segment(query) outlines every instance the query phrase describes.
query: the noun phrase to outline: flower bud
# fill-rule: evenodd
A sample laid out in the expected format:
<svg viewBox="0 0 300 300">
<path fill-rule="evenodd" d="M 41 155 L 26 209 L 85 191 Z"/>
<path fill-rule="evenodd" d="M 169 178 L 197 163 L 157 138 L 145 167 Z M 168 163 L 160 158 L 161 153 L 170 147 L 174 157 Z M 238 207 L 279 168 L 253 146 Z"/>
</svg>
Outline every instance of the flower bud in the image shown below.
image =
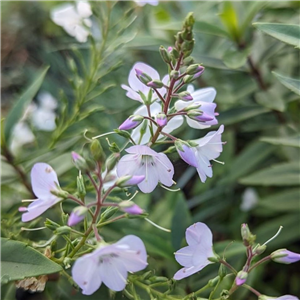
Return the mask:
<svg viewBox="0 0 300 300">
<path fill-rule="evenodd" d="M 86 194 L 86 192 L 84 180 L 82 175 L 80 174 L 81 175 L 77 176 L 77 190 L 79 197 L 84 197 Z"/>
<path fill-rule="evenodd" d="M 159 80 L 154 79 L 154 80 L 151 81 L 147 83 L 147 86 L 152 88 L 157 89 L 162 88 L 164 86 L 163 82 L 162 82 Z"/>
<path fill-rule="evenodd" d="M 71 229 L 69 226 L 60 226 L 62 227 L 58 227 L 54 232 L 55 234 L 60 235 L 68 235 L 70 233 Z"/>
<path fill-rule="evenodd" d="M 183 81 L 185 84 L 190 83 L 194 80 L 194 76 L 192 75 L 186 75 L 183 77 Z"/>
<path fill-rule="evenodd" d="M 71 213 L 68 220 L 68 226 L 70 226 L 70 227 L 75 225 L 82 221 L 85 217 L 88 211 L 88 208 L 83 206 L 79 206 L 75 208 L 74 209 Z"/>
<path fill-rule="evenodd" d="M 194 99 L 193 98 L 189 92 L 185 91 L 178 94 L 179 99 L 186 101 L 190 101 Z"/>
<path fill-rule="evenodd" d="M 183 110 L 187 112 L 193 110 L 197 110 L 200 106 L 201 108 L 201 104 L 197 103 L 199 102 L 196 102 L 192 103 L 183 109 Z"/>
<path fill-rule="evenodd" d="M 286 264 L 290 264 L 296 262 L 300 260 L 300 254 L 292 252 L 286 249 L 279 249 L 271 253 L 271 259 L 276 262 Z"/>
<path fill-rule="evenodd" d="M 144 212 L 143 213 L 137 214 L 133 214 L 127 213 L 126 218 L 131 219 L 143 219 L 147 218 L 149 214 Z"/>
<path fill-rule="evenodd" d="M 99 141 L 95 139 L 94 139 L 91 144 L 90 146 L 90 150 L 93 157 L 95 161 L 99 162 L 103 162 L 105 159 L 105 154 L 101 145 Z"/>
<path fill-rule="evenodd" d="M 123 176 L 118 179 L 115 184 L 116 186 L 123 187 L 127 186 L 136 185 L 142 182 L 145 178 L 145 176 L 143 175 L 136 176 L 126 175 L 127 176 Z"/>
<path fill-rule="evenodd" d="M 172 79 L 176 79 L 180 76 L 180 72 L 175 70 L 172 70 L 170 73 L 170 78 Z"/>
<path fill-rule="evenodd" d="M 227 270 L 225 265 L 224 264 L 220 264 L 219 271 L 218 270 L 218 275 L 219 275 L 221 279 L 224 278 L 227 274 Z"/>
<path fill-rule="evenodd" d="M 205 68 L 198 64 L 194 64 L 192 65 L 191 65 L 187 68 L 186 73 L 188 75 L 193 75 L 197 73 L 198 73 L 204 69 Z"/>
<path fill-rule="evenodd" d="M 107 172 L 110 172 L 116 165 L 119 160 L 120 156 L 120 153 L 112 153 L 107 159 L 105 164 Z"/>
<path fill-rule="evenodd" d="M 178 153 L 183 160 L 188 164 L 197 168 L 198 166 L 198 162 L 194 152 L 191 147 L 190 147 L 182 141 L 180 140 L 176 140 L 175 142 L 175 146 Z"/>
<path fill-rule="evenodd" d="M 57 229 L 59 226 L 60 228 L 60 225 L 53 221 L 47 218 L 45 222 L 44 223 L 45 227 L 53 231 Z"/>
<path fill-rule="evenodd" d="M 262 245 L 258 244 L 254 247 L 253 252 L 254 254 L 259 255 L 263 253 L 264 253 L 265 249 L 266 251 L 267 246 L 266 245 Z"/>
<path fill-rule="evenodd" d="M 132 129 L 138 126 L 143 120 L 144 119 L 143 116 L 137 115 L 132 115 L 122 123 L 119 127 L 120 130 L 127 130 Z"/>
<path fill-rule="evenodd" d="M 136 204 L 130 201 L 124 201 L 120 203 L 119 206 L 123 211 L 129 214 L 135 215 L 139 215 L 143 213 L 143 210 Z"/>
<path fill-rule="evenodd" d="M 208 285 L 211 287 L 215 287 L 218 283 L 220 279 L 220 277 L 218 276 L 214 278 L 210 280 L 209 279 Z"/>
<path fill-rule="evenodd" d="M 193 64 L 194 60 L 193 58 L 189 56 L 190 57 L 186 57 L 183 61 L 183 65 L 188 66 L 192 64 Z"/>
<path fill-rule="evenodd" d="M 187 116 L 192 119 L 199 122 L 205 122 L 209 121 L 214 120 L 214 117 L 213 117 L 206 113 L 202 111 L 198 110 L 191 110 L 187 112 Z"/>
<path fill-rule="evenodd" d="M 161 56 L 164 61 L 164 62 L 169 63 L 171 62 L 171 58 L 169 53 L 170 52 L 166 50 L 165 47 L 161 46 L 160 45 L 159 51 Z"/>
<path fill-rule="evenodd" d="M 77 153 L 73 151 L 72 153 L 72 157 L 75 167 L 83 172 L 85 172 L 89 170 L 89 167 L 87 162 L 82 156 Z"/>
<path fill-rule="evenodd" d="M 246 247 L 253 244 L 255 242 L 256 236 L 251 233 L 247 224 L 246 225 L 245 223 L 241 225 L 241 234 L 243 241 L 243 243 Z"/>
<path fill-rule="evenodd" d="M 238 273 L 235 279 L 235 282 L 237 286 L 243 285 L 246 281 L 248 276 L 248 273 L 243 271 L 242 271 L 238 272 Z"/>
<path fill-rule="evenodd" d="M 117 207 L 108 207 L 101 215 L 100 222 L 103 222 L 109 219 L 117 212 L 119 208 Z"/>
<path fill-rule="evenodd" d="M 152 81 L 152 78 L 150 76 L 138 69 L 135 69 L 137 78 L 143 83 L 147 85 L 148 82 Z"/>
<path fill-rule="evenodd" d="M 166 115 L 164 113 L 161 113 L 157 114 L 155 119 L 157 124 L 159 127 L 163 127 L 167 125 L 168 121 Z"/>
</svg>

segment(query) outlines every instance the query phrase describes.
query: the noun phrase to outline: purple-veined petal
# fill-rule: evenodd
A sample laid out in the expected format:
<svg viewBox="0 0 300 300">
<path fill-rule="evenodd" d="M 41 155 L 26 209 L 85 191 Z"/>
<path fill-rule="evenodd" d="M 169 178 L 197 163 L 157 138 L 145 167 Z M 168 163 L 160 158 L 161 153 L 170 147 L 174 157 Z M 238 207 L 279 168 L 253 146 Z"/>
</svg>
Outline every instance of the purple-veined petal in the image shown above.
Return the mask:
<svg viewBox="0 0 300 300">
<path fill-rule="evenodd" d="M 125 150 L 127 153 L 134 154 L 145 155 L 152 156 L 156 156 L 159 154 L 153 150 L 149 147 L 144 145 L 135 145 L 130 147 Z"/>
<path fill-rule="evenodd" d="M 159 177 L 157 168 L 152 165 L 151 162 L 153 161 L 152 157 L 147 156 L 143 159 L 144 161 L 144 165 L 140 167 L 138 171 L 137 170 L 136 175 L 145 175 L 145 179 L 140 183 L 138 185 L 139 189 L 144 193 L 149 193 L 153 191 L 157 185 L 159 180 Z"/>
<path fill-rule="evenodd" d="M 58 198 L 50 192 L 52 191 L 56 191 L 57 190 L 57 186 L 59 186 L 57 175 L 55 171 L 53 170 L 51 166 L 45 163 L 36 163 L 33 167 L 31 171 L 31 176 L 32 188 L 34 193 L 39 199 L 46 200 L 50 199 L 54 200 Z"/>
<path fill-rule="evenodd" d="M 212 169 L 212 168 L 208 159 L 204 156 L 203 156 L 197 152 L 196 155 L 198 159 L 198 168 L 196 168 L 201 181 L 202 182 L 204 183 L 205 182 L 207 177 L 211 178 L 213 174 Z"/>
<path fill-rule="evenodd" d="M 156 167 L 159 180 L 161 183 L 169 187 L 170 186 L 174 183 L 173 182 L 174 169 L 173 165 L 167 156 L 163 153 L 158 153 L 158 157 L 157 155 L 154 159 L 155 163 L 155 167 Z"/>
<path fill-rule="evenodd" d="M 183 160 L 188 164 L 197 168 L 198 166 L 198 162 L 196 157 L 195 152 L 193 148 L 189 147 L 186 145 L 182 144 L 183 151 L 182 152 L 179 148 L 177 149 L 178 153 Z"/>
<path fill-rule="evenodd" d="M 212 248 L 212 233 L 208 226 L 206 224 L 199 222 L 196 223 L 187 228 L 185 236 L 186 236 L 186 240 L 189 246 L 197 245 L 200 243 L 204 246 L 208 248 Z"/>
<path fill-rule="evenodd" d="M 125 266 L 122 262 L 122 260 L 117 258 L 118 257 L 112 257 L 110 258 L 103 258 L 103 260 L 100 264 L 98 270 L 101 279 L 104 284 L 110 289 L 116 291 L 120 291 L 124 289 L 126 285 L 127 281 L 127 271 Z"/>
<path fill-rule="evenodd" d="M 197 272 L 201 270 L 205 267 L 205 265 L 201 265 L 199 266 L 195 266 L 187 267 L 187 268 L 185 267 L 176 272 L 173 278 L 176 280 L 180 280 L 189 276 L 196 273 Z"/>
<path fill-rule="evenodd" d="M 127 175 L 145 175 L 143 174 L 137 174 L 137 170 L 138 170 L 141 164 L 141 156 L 137 154 L 130 154 L 123 156 L 120 160 L 117 165 L 117 173 L 118 177 L 121 177 Z"/>
<path fill-rule="evenodd" d="M 98 290 L 102 283 L 99 270 L 99 266 L 98 257 L 94 254 L 88 254 L 83 256 L 76 260 L 74 265 L 72 269 L 72 276 L 74 280 L 79 286 L 82 290 L 82 293 L 86 295 L 91 295 L 97 290 Z"/>
</svg>

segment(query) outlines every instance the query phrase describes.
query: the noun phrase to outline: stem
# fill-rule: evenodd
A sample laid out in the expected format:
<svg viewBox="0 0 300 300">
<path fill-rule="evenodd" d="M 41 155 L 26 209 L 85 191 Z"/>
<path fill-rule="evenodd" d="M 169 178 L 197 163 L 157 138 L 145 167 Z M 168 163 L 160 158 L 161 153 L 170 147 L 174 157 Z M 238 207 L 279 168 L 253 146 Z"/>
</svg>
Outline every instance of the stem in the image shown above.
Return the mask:
<svg viewBox="0 0 300 300">
<path fill-rule="evenodd" d="M 267 256 L 263 258 L 257 262 L 249 268 L 248 273 L 249 273 L 255 268 L 261 264 L 271 259 L 271 258 L 270 254 L 269 256 Z"/>
<path fill-rule="evenodd" d="M 251 57 L 252 56 L 248 56 L 247 62 L 248 62 L 250 69 L 252 75 L 254 79 L 255 79 L 259 86 L 261 90 L 267 90 L 267 86 L 265 82 L 263 80 L 260 70 L 255 66 L 253 61 Z"/>
<path fill-rule="evenodd" d="M 178 139 L 170 134 L 163 132 L 161 132 L 161 134 L 166 136 L 170 138 L 170 139 L 174 141 Z"/>
<path fill-rule="evenodd" d="M 70 194 L 69 193 L 68 198 L 76 202 L 82 206 L 85 206 L 84 202 L 81 201 L 81 200 Z"/>
<path fill-rule="evenodd" d="M 165 100 L 162 96 L 158 91 L 158 90 L 154 88 L 154 90 L 162 102 L 165 104 Z"/>
<path fill-rule="evenodd" d="M 183 299 L 189 299 L 189 297 L 195 296 L 201 293 L 207 289 L 211 287 L 209 286 L 211 285 L 207 284 L 205 286 L 195 292 L 193 292 L 184 297 Z"/>
<path fill-rule="evenodd" d="M 149 293 L 151 290 L 151 294 L 152 293 L 158 296 L 162 297 L 162 299 L 176 300 L 175 299 L 177 298 L 173 298 L 173 297 L 160 292 L 151 288 L 151 287 L 144 284 L 138 281 L 134 281 L 134 285 L 135 284 L 147 291 Z"/>
<path fill-rule="evenodd" d="M 127 214 L 123 214 L 123 215 L 118 216 L 105 222 L 99 223 L 98 222 L 97 227 L 102 227 L 113 222 L 121 219 L 126 217 Z"/>
<path fill-rule="evenodd" d="M 255 295 L 259 297 L 259 296 L 262 294 L 257 291 L 257 290 L 246 284 L 244 284 L 241 286 L 249 290 L 255 294 Z"/>
<path fill-rule="evenodd" d="M 229 268 L 236 276 L 237 272 L 230 264 L 225 261 L 225 260 L 222 259 L 218 261 L 220 262 L 220 263 L 224 265 L 228 268 Z"/>
</svg>

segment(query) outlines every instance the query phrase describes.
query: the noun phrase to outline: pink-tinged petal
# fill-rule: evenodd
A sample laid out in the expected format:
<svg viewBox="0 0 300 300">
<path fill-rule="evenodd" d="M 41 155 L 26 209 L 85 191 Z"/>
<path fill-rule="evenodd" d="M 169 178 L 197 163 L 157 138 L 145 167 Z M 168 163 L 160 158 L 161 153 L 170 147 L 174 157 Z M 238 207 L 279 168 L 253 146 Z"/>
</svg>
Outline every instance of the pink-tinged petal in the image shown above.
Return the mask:
<svg viewBox="0 0 300 300">
<path fill-rule="evenodd" d="M 187 228 L 186 233 L 186 239 L 187 243 L 191 246 L 200 244 L 207 248 L 212 248 L 212 233 L 208 226 L 206 224 L 199 222 L 196 223 Z"/>
<path fill-rule="evenodd" d="M 43 200 L 52 199 L 57 199 L 57 197 L 52 194 L 51 191 L 57 191 L 57 186 L 59 186 L 57 175 L 55 171 L 53 170 L 51 166 L 45 163 L 36 163 L 33 167 L 31 171 L 31 176 L 32 188 L 34 193 L 38 198 Z"/>
<path fill-rule="evenodd" d="M 123 211 L 129 214 L 135 215 L 139 215 L 143 213 L 143 209 L 140 208 L 137 204 L 133 204 L 132 206 L 122 208 Z"/>
<path fill-rule="evenodd" d="M 176 261 L 181 265 L 185 267 L 189 267 L 194 266 L 193 259 L 194 256 L 197 249 L 197 245 L 193 246 L 187 246 L 183 248 L 182 248 L 174 253 Z"/>
<path fill-rule="evenodd" d="M 47 201 L 39 199 L 38 199 L 33 202 L 27 207 L 27 212 L 23 213 L 22 216 L 22 222 L 27 222 L 32 220 L 38 217 L 45 212 L 45 211 L 58 202 L 59 199 Z"/>
<path fill-rule="evenodd" d="M 173 182 L 174 169 L 173 165 L 167 156 L 163 153 L 158 153 L 158 157 L 157 155 L 154 159 L 155 163 L 155 167 L 156 167 L 159 180 L 161 183 L 169 187 L 170 186 L 174 183 Z"/>
<path fill-rule="evenodd" d="M 122 262 L 125 266 L 127 271 L 132 272 L 136 272 L 144 269 L 148 265 L 147 260 L 147 255 L 146 250 L 144 244 L 140 238 L 136 236 L 132 235 L 128 235 L 121 239 L 121 240 L 114 244 L 118 249 L 122 250 L 122 252 L 120 252 L 120 257 L 122 260 Z"/>
<path fill-rule="evenodd" d="M 103 258 L 103 260 L 100 264 L 98 270 L 100 277 L 105 285 L 110 289 L 116 291 L 120 291 L 124 289 L 126 285 L 127 281 L 127 271 L 125 266 L 120 258 L 114 257 L 116 258 Z"/>
<path fill-rule="evenodd" d="M 192 275 L 203 269 L 206 266 L 199 265 L 201 266 L 192 266 L 187 268 L 183 268 L 176 272 L 173 278 L 176 280 L 180 280 L 187 277 Z"/>
<path fill-rule="evenodd" d="M 211 127 L 212 126 L 207 123 L 209 122 L 201 123 L 200 122 L 190 119 L 191 118 L 186 118 L 186 120 L 188 124 L 191 128 L 199 129 L 203 129 Z"/>
<path fill-rule="evenodd" d="M 283 296 L 282 296 L 278 298 L 275 299 L 271 298 L 274 300 L 298 300 L 300 299 L 295 296 L 289 295 L 285 295 Z"/>
<path fill-rule="evenodd" d="M 198 162 L 196 157 L 195 152 L 193 148 L 189 147 L 186 145 L 182 144 L 182 147 L 183 151 L 182 151 L 178 148 L 177 147 L 177 151 L 181 158 L 188 164 L 197 168 L 198 166 Z"/>
<path fill-rule="evenodd" d="M 123 84 L 120 86 L 125 90 L 127 91 L 126 96 L 134 100 L 136 100 L 142 103 L 143 103 L 143 101 L 140 95 L 129 87 Z"/>
<path fill-rule="evenodd" d="M 99 271 L 99 257 L 93 254 L 88 254 L 83 256 L 76 260 L 74 265 L 72 269 L 72 276 L 74 280 L 79 286 L 82 290 L 82 293 L 86 295 L 90 295 L 94 293 L 94 292 L 98 290 L 102 283 Z"/>
</svg>

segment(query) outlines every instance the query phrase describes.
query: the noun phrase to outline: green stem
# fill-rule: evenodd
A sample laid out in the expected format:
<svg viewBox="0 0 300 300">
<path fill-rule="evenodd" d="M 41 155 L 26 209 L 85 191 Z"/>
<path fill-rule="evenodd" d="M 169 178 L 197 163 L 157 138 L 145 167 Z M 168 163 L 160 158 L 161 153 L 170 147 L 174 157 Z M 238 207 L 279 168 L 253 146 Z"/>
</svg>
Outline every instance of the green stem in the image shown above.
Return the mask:
<svg viewBox="0 0 300 300">
<path fill-rule="evenodd" d="M 269 256 L 267 256 L 263 258 L 257 262 L 249 268 L 248 273 L 249 273 L 255 268 L 261 264 L 271 259 L 271 258 L 270 254 Z"/>
<path fill-rule="evenodd" d="M 151 293 L 162 298 L 162 299 L 177 300 L 179 300 L 173 297 L 160 292 L 156 290 L 151 288 L 151 287 L 144 284 L 138 281 L 134 281 L 134 285 L 135 284 L 147 291 L 150 294 Z"/>
<path fill-rule="evenodd" d="M 186 300 L 193 296 L 195 296 L 201 293 L 207 289 L 212 287 L 208 284 L 205 285 L 205 286 L 195 292 L 193 292 L 184 297 L 183 300 L 187 299 Z"/>
<path fill-rule="evenodd" d="M 257 290 L 246 284 L 244 284 L 241 286 L 249 290 L 257 296 L 258 296 L 258 297 L 262 294 L 257 291 Z"/>
</svg>

